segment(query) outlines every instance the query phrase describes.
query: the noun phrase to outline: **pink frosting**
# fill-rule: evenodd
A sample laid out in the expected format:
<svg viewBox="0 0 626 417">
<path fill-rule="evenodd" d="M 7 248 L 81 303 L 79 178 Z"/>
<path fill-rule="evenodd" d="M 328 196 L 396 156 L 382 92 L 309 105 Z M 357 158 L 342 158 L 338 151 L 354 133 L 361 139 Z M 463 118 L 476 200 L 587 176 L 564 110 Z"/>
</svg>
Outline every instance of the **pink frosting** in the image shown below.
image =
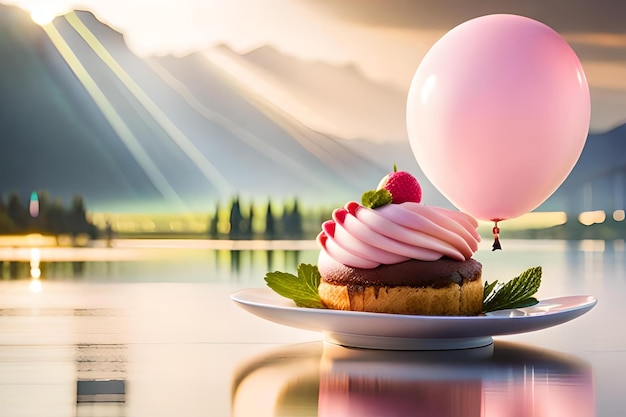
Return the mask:
<svg viewBox="0 0 626 417">
<path fill-rule="evenodd" d="M 461 261 L 469 259 L 477 250 L 480 237 L 476 229 L 478 224 L 474 218 L 462 212 L 410 202 L 398 204 L 390 204 L 374 209 L 367 208 L 355 202 L 349 202 L 344 207 L 333 210 L 332 219 L 322 224 L 322 230 L 317 238 L 325 255 L 348 266 L 367 269 L 374 268 L 382 264 L 393 264 L 412 259 L 434 261 L 444 256 Z"/>
</svg>

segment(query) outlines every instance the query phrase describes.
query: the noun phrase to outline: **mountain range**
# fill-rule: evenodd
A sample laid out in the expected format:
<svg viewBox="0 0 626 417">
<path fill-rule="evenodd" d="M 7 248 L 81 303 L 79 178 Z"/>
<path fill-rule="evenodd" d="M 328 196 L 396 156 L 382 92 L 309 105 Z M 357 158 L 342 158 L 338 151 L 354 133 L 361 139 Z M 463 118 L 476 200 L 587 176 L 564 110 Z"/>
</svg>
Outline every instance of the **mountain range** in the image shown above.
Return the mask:
<svg viewBox="0 0 626 417">
<path fill-rule="evenodd" d="M 89 210 L 162 212 L 212 211 L 215 205 L 238 196 L 251 201 L 286 200 L 295 198 L 307 205 L 330 206 L 359 198 L 362 192 L 375 186 L 394 164 L 417 175 L 424 189 L 424 201 L 430 204 L 449 205 L 424 176 L 414 159 L 404 132 L 404 92 L 368 79 L 353 66 L 336 66 L 321 62 L 306 62 L 284 54 L 268 45 L 241 55 L 222 45 L 183 57 L 168 56 L 141 58 L 129 51 L 122 34 L 101 23 L 90 13 L 80 11 L 56 18 L 51 26 L 38 27 L 22 9 L 0 5 L 0 179 L 1 195 L 15 191 L 25 198 L 34 190 L 46 189 L 50 195 L 68 201 L 76 194 L 82 195 Z M 623 207 L 626 127 L 622 126 L 604 134 L 590 136 L 578 164 L 561 188 L 540 209 L 557 210 Z M 593 184 L 593 198 L 582 199 L 580 195 Z"/>
</svg>

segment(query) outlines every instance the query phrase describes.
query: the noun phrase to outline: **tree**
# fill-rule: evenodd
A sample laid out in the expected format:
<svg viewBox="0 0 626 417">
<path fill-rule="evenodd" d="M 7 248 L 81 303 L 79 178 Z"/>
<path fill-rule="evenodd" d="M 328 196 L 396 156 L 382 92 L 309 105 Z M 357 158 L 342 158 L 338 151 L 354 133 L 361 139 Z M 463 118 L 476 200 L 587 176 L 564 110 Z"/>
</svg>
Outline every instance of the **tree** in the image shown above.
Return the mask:
<svg viewBox="0 0 626 417">
<path fill-rule="evenodd" d="M 216 204 L 214 215 L 210 218 L 209 223 L 208 234 L 210 238 L 216 239 L 218 236 L 219 211 L 219 204 Z"/>
<path fill-rule="evenodd" d="M 243 218 L 238 197 L 236 197 L 232 204 L 231 208 L 230 219 L 230 231 L 229 235 L 231 239 L 240 239 L 242 236 L 242 228 Z"/>
<path fill-rule="evenodd" d="M 249 238 L 251 238 L 253 234 L 253 226 L 254 212 L 254 208 L 253 204 L 250 204 L 249 210 L 249 214 L 247 219 L 245 228 L 246 236 Z"/>
<path fill-rule="evenodd" d="M 276 228 L 275 219 L 273 214 L 271 200 L 268 200 L 266 215 L 265 226 L 265 235 L 266 239 L 274 239 L 276 236 Z"/>
<path fill-rule="evenodd" d="M 6 205 L 5 205 L 4 201 L 0 199 L 0 233 L 15 233 L 17 230 L 16 226 L 13 221 L 8 214 Z"/>
<path fill-rule="evenodd" d="M 88 223 L 86 217 L 86 212 L 83 199 L 80 195 L 75 195 L 73 198 L 70 212 L 68 214 L 69 232 L 75 236 L 82 233 L 88 233 Z"/>
<path fill-rule="evenodd" d="M 53 234 L 57 235 L 69 232 L 69 224 L 66 212 L 60 199 L 55 199 L 52 203 L 48 204 L 46 212 L 46 224 L 48 224 L 49 230 L 47 230 Z"/>
<path fill-rule="evenodd" d="M 18 193 L 16 192 L 11 192 L 8 199 L 7 210 L 7 214 L 12 220 L 16 227 L 20 230 L 26 230 L 28 226 L 30 219 L 26 207 L 23 205 Z"/>
<path fill-rule="evenodd" d="M 298 203 L 297 199 L 296 199 L 293 206 L 291 210 L 285 210 L 283 217 L 283 223 L 286 236 L 290 238 L 302 238 L 302 217 L 299 210 Z"/>
</svg>

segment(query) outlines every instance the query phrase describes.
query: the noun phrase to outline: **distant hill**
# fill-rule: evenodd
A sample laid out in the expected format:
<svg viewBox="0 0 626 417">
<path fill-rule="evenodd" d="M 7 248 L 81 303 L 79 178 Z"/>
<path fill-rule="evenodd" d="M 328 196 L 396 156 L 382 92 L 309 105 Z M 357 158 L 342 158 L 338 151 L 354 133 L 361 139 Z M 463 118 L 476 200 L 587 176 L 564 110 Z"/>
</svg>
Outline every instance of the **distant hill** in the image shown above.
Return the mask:
<svg viewBox="0 0 626 417">
<path fill-rule="evenodd" d="M 282 53 L 270 45 L 265 45 L 241 55 L 237 54 L 226 46 L 222 45 L 207 52 L 210 59 L 221 62 L 228 61 L 229 69 L 237 66 L 239 76 L 245 79 L 246 75 L 255 74 L 267 85 L 269 98 L 274 98 L 292 114 L 313 129 L 332 133 L 346 139 L 362 138 L 376 142 L 401 142 L 407 140 L 405 124 L 405 105 L 407 92 L 398 88 L 369 79 L 354 65 L 338 66 L 319 61 L 305 61 Z"/>
<path fill-rule="evenodd" d="M 354 67 L 302 61 L 265 46 L 240 56 L 223 46 L 209 54 L 199 53 L 180 58 L 170 56 L 141 59 L 128 50 L 122 35 L 97 20 L 91 13 L 79 12 L 55 19 L 53 31 L 60 35 L 61 49 L 72 58 L 70 67 L 45 32 L 20 9 L 0 5 L 0 152 L 0 195 L 17 190 L 24 199 L 34 190 L 42 189 L 69 202 L 74 193 L 83 195 L 87 208 L 96 211 L 212 211 L 217 203 L 239 196 L 244 200 L 266 201 L 270 196 L 277 201 L 296 197 L 306 205 L 332 206 L 350 199 L 359 199 L 362 192 L 375 186 L 394 164 L 414 172 L 424 187 L 424 200 L 429 204 L 450 205 L 421 174 L 406 139 L 394 137 L 405 134 L 396 127 L 404 116 L 404 94 L 369 80 Z M 605 134 L 590 136 L 581 159 L 561 189 L 540 208 L 548 211 L 597 207 L 613 207 L 621 192 L 623 208 L 626 129 L 625 125 Z M 288 112 L 258 87 L 265 82 L 277 92 L 288 90 L 300 99 L 299 106 L 327 121 L 326 130 L 306 125 L 294 114 Z M 380 130 L 359 131 L 359 121 L 374 117 L 381 112 Z M 333 120 L 341 121 L 346 137 L 333 128 Z M 234 65 L 246 73 L 246 77 L 239 77 Z M 379 142 L 388 131 L 390 141 Z"/>
<path fill-rule="evenodd" d="M 592 210 L 609 210 L 626 209 L 626 123 L 602 134 L 595 134 L 589 135 L 580 158 L 572 172 L 546 205 L 574 213 Z"/>
</svg>

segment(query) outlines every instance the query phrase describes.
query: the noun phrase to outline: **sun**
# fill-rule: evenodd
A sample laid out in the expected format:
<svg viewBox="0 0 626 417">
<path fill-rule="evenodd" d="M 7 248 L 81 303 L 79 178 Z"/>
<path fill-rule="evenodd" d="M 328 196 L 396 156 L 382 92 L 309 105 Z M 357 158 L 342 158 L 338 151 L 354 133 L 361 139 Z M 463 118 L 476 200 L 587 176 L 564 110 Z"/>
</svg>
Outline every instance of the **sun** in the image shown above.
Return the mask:
<svg viewBox="0 0 626 417">
<path fill-rule="evenodd" d="M 70 10 L 73 3 L 72 0 L 9 0 L 30 13 L 31 18 L 37 25 L 44 26 L 50 24 L 56 17 L 65 14 Z"/>
<path fill-rule="evenodd" d="M 56 11 L 44 5 L 38 5 L 38 7 L 34 8 L 30 11 L 30 15 L 32 20 L 39 25 L 42 26 L 46 25 L 52 22 L 57 15 Z"/>
</svg>

